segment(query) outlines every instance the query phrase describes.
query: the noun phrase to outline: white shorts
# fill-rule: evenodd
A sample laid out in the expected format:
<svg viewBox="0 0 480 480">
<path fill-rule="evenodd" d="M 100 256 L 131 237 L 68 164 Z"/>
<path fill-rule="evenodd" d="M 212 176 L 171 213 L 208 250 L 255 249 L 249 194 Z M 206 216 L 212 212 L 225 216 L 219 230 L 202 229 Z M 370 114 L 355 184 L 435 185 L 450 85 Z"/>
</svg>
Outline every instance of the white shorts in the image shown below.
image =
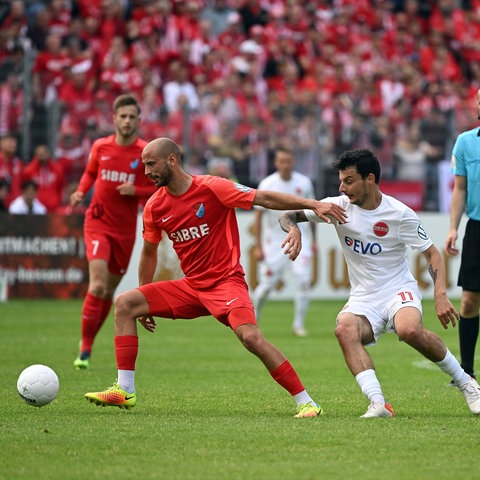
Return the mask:
<svg viewBox="0 0 480 480">
<path fill-rule="evenodd" d="M 408 307 L 416 307 L 422 315 L 422 297 L 416 282 L 412 282 L 400 288 L 393 290 L 380 292 L 359 297 L 351 296 L 339 314 L 347 312 L 357 315 L 362 315 L 366 317 L 372 328 L 375 340 L 367 345 L 374 345 L 380 336 L 387 332 L 396 334 L 394 322 L 394 318 L 396 314 L 401 308 Z"/>
<path fill-rule="evenodd" d="M 275 285 L 283 276 L 287 268 L 290 268 L 298 281 L 303 282 L 310 283 L 312 272 L 312 260 L 313 256 L 311 248 L 310 242 L 303 244 L 299 256 L 293 261 L 289 260 L 288 255 L 284 255 L 284 250 L 280 246 L 283 240 L 279 241 L 273 241 L 263 247 L 265 253 L 265 259 L 262 261 L 260 270 L 261 282 L 267 282 Z"/>
</svg>

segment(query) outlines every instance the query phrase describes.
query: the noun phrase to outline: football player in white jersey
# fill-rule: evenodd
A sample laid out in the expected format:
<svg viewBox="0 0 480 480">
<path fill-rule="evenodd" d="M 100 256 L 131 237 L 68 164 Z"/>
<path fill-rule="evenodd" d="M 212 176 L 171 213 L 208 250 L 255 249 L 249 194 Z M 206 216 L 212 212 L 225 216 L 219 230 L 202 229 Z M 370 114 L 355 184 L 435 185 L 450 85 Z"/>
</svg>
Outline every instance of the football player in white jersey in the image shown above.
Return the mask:
<svg viewBox="0 0 480 480">
<path fill-rule="evenodd" d="M 306 336 L 305 319 L 310 301 L 310 291 L 315 282 L 313 263 L 317 261 L 316 230 L 316 224 L 301 225 L 303 247 L 298 257 L 294 263 L 290 263 L 280 246 L 283 240 L 284 234 L 278 227 L 279 217 L 279 212 L 256 206 L 255 217 L 255 258 L 261 262 L 259 283 L 252 294 L 252 299 L 255 309 L 257 322 L 260 318 L 262 308 L 268 296 L 282 278 L 286 271 L 290 266 L 295 277 L 296 283 L 294 306 L 293 333 L 301 337 Z M 269 190 L 297 195 L 308 198 L 314 198 L 314 188 L 310 178 L 294 170 L 295 160 L 292 152 L 284 148 L 278 148 L 275 153 L 274 163 L 276 171 L 261 181 L 257 189 Z"/>
<path fill-rule="evenodd" d="M 337 317 L 335 333 L 343 352 L 345 360 L 363 393 L 368 397 L 370 404 L 363 418 L 382 417 L 394 417 L 394 411 L 385 399 L 375 372 L 374 363 L 364 347 L 375 343 L 384 332 L 396 333 L 398 338 L 414 348 L 450 376 L 465 398 L 467 404 L 473 414 L 480 415 L 480 387 L 474 378 L 466 373 L 438 335 L 426 329 L 422 322 L 421 295 L 416 281 L 408 269 L 407 254 L 408 247 L 421 251 L 425 257 L 433 282 L 436 313 L 443 327 L 456 326 L 459 315 L 447 297 L 444 267 L 440 253 L 424 230 L 416 213 L 398 200 L 382 193 L 379 188 L 381 170 L 378 160 L 371 151 L 363 149 L 343 152 L 334 163 L 334 167 L 339 173 L 341 196 L 323 199 L 345 207 L 348 219 L 346 223 L 340 224 L 333 220 L 348 267 L 351 289 L 348 301 Z M 311 210 L 283 212 L 280 219 L 281 227 L 287 234 L 282 245 L 290 244 L 286 250 L 291 260 L 295 259 L 301 247 L 301 235 L 297 222 L 322 222 Z"/>
</svg>

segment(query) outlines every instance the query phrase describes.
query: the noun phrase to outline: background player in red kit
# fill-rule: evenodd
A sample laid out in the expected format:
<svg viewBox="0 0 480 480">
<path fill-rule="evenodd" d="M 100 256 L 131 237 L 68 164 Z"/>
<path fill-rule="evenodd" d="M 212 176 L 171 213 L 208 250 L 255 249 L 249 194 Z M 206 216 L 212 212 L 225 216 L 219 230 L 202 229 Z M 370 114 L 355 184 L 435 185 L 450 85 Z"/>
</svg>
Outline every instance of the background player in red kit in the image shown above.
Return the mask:
<svg viewBox="0 0 480 480">
<path fill-rule="evenodd" d="M 140 121 L 140 108 L 134 96 L 121 94 L 113 103 L 113 121 L 116 133 L 107 137 L 96 140 L 92 146 L 87 166 L 81 178 L 78 188 L 71 196 L 71 202 L 74 206 L 80 204 L 94 183 L 95 187 L 92 199 L 86 213 L 84 229 L 84 238 L 89 266 L 89 284 L 82 310 L 82 337 L 79 356 L 74 360 L 75 369 L 88 369 L 94 340 L 110 310 L 115 290 L 127 269 L 135 241 L 139 203 L 157 190 L 152 182 L 145 176 L 141 155 L 146 142 L 135 135 Z"/>
<path fill-rule="evenodd" d="M 294 369 L 280 350 L 266 340 L 257 325 L 254 311 L 240 261 L 240 241 L 235 208 L 250 209 L 254 204 L 282 211 L 293 205 L 308 205 L 322 218 L 328 222 L 327 214 L 341 222 L 345 221 L 344 210 L 334 205 L 283 193 L 252 189 L 223 178 L 212 176 L 191 176 L 183 170 L 179 147 L 169 138 L 158 138 L 145 147 L 142 156 L 146 174 L 159 189 L 148 201 L 143 214 L 144 242 L 139 265 L 139 287 L 120 294 L 115 300 L 115 348 L 119 380 L 107 391 L 87 393 L 86 398 L 95 404 L 132 408 L 136 403 L 134 383 L 135 364 L 138 351 L 137 318 L 148 331 L 154 332 L 156 324 L 152 316 L 189 319 L 210 315 L 231 328 L 244 346 L 261 360 L 274 379 L 293 396 L 297 404 L 297 418 L 315 417 L 321 413 L 321 408 L 307 393 Z M 185 276 L 177 280 L 152 282 L 157 262 L 157 249 L 163 230 L 171 239 Z M 290 253 L 289 245 L 285 245 L 285 254 Z"/>
</svg>

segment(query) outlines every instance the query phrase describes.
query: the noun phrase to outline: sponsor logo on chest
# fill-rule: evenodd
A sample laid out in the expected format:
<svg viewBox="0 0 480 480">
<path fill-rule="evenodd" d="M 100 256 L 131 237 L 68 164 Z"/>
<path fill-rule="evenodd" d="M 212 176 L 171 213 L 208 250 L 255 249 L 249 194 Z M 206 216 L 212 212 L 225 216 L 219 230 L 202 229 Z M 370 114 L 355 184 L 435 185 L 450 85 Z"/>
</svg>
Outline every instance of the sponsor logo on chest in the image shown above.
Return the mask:
<svg viewBox="0 0 480 480">
<path fill-rule="evenodd" d="M 199 239 L 209 234 L 210 230 L 208 225 L 209 224 L 205 223 L 203 224 L 182 229 L 169 233 L 169 236 L 173 243 L 178 243 L 187 242 L 192 240 Z"/>
<path fill-rule="evenodd" d="M 346 236 L 345 235 L 344 239 L 346 246 L 350 248 L 354 252 L 358 254 L 367 255 L 379 255 L 382 251 L 382 247 L 379 243 L 375 242 L 365 242 L 362 240 Z"/>
<path fill-rule="evenodd" d="M 102 180 L 117 183 L 124 183 L 126 182 L 134 184 L 135 180 L 135 173 L 130 173 L 107 169 L 101 169 L 100 173 L 100 177 Z"/>
</svg>

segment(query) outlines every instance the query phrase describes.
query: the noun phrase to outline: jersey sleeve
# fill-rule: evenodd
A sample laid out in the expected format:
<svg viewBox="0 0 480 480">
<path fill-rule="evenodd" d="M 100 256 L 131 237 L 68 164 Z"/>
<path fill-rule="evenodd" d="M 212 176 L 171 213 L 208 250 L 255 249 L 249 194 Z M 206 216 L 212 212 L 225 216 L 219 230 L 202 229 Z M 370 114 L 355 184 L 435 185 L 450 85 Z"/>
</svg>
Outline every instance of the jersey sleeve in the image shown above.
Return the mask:
<svg viewBox="0 0 480 480">
<path fill-rule="evenodd" d="M 154 244 L 159 243 L 162 239 L 162 230 L 158 228 L 154 221 L 152 207 L 151 209 L 152 202 L 147 202 L 142 215 L 143 227 L 142 233 L 143 239 L 149 242 Z"/>
<path fill-rule="evenodd" d="M 223 205 L 232 208 L 239 208 L 247 210 L 251 210 L 256 193 L 256 189 L 251 188 L 224 178 L 212 176 L 204 176 L 205 181 L 211 190 Z"/>
<path fill-rule="evenodd" d="M 461 176 L 467 176 L 464 158 L 464 134 L 460 134 L 457 138 L 452 151 L 451 168 L 453 174 Z"/>
<path fill-rule="evenodd" d="M 304 212 L 308 221 L 312 222 L 321 223 L 325 223 L 321 218 L 316 215 L 314 211 L 309 209 L 305 209 Z M 342 202 L 342 197 L 326 197 L 321 200 L 321 202 L 332 203 L 334 203 L 345 208 L 346 208 L 345 202 Z M 336 224 L 337 222 L 336 220 L 332 218 L 331 221 Z"/>
<path fill-rule="evenodd" d="M 433 243 L 424 229 L 419 218 L 415 212 L 409 208 L 406 208 L 402 219 L 400 223 L 400 228 L 399 232 L 400 240 L 401 241 L 413 249 L 423 251 L 427 250 Z"/>
<path fill-rule="evenodd" d="M 78 190 L 85 194 L 89 191 L 96 179 L 98 172 L 99 165 L 98 160 L 98 150 L 99 142 L 97 141 L 92 145 L 88 160 L 87 165 L 83 174 L 79 182 Z"/>
</svg>

